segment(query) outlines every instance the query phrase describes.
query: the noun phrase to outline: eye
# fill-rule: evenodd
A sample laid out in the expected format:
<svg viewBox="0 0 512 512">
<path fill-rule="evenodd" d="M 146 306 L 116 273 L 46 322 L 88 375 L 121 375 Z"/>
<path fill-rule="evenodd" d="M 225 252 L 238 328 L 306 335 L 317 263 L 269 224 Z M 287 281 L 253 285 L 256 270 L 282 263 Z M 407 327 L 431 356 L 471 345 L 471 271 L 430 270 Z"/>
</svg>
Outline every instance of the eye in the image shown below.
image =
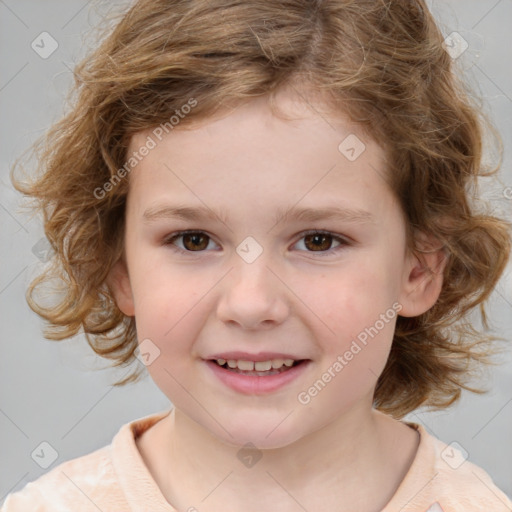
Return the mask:
<svg viewBox="0 0 512 512">
<path fill-rule="evenodd" d="M 177 250 L 188 252 L 200 252 L 207 248 L 209 245 L 208 241 L 212 239 L 205 233 L 201 231 L 182 231 L 174 234 L 164 240 L 164 245 L 175 245 L 175 241 L 179 239 L 183 240 L 183 247 L 177 247 Z"/>
<path fill-rule="evenodd" d="M 327 231 L 319 230 L 311 230 L 306 232 L 300 233 L 302 237 L 300 241 L 304 240 L 303 245 L 306 249 L 306 252 L 314 252 L 321 253 L 322 257 L 326 253 L 331 254 L 336 251 L 340 250 L 344 247 L 350 245 L 350 242 L 344 238 Z M 202 252 L 207 249 L 212 241 L 211 237 L 202 231 L 182 231 L 173 234 L 165 238 L 164 245 L 173 246 L 173 249 L 183 252 Z M 177 246 L 176 241 L 182 238 L 182 246 Z M 339 244 L 337 247 L 332 248 L 333 241 Z"/>
<path fill-rule="evenodd" d="M 302 244 L 307 249 L 307 252 L 317 252 L 322 253 L 321 256 L 325 256 L 325 253 L 331 254 L 341 249 L 345 246 L 351 245 L 347 240 L 330 232 L 321 230 L 311 230 L 301 233 L 302 237 L 298 244 L 305 240 Z M 339 246 L 332 248 L 332 247 L 333 240 L 337 242 Z"/>
</svg>

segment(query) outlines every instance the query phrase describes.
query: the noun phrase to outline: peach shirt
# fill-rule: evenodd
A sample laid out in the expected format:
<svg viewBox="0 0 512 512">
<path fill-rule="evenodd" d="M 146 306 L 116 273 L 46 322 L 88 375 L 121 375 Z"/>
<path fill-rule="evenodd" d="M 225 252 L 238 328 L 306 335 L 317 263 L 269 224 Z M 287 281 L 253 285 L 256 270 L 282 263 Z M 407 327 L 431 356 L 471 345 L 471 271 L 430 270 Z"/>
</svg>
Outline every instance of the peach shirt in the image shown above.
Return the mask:
<svg viewBox="0 0 512 512">
<path fill-rule="evenodd" d="M 8 495 L 0 510 L 2 512 L 62 512 L 66 511 L 83 512 L 177 512 L 166 500 L 145 465 L 135 442 L 135 438 L 171 412 L 165 411 L 135 420 L 122 426 L 110 445 L 101 448 L 91 453 L 62 463 L 15 493 Z M 493 482 L 487 473 L 477 466 L 464 459 L 460 452 L 432 436 L 421 425 L 407 422 L 409 426 L 416 429 L 420 435 L 420 442 L 416 456 L 407 474 L 392 498 L 381 512 L 512 512 L 512 502 Z M 194 510 L 192 503 L 190 510 Z"/>
</svg>

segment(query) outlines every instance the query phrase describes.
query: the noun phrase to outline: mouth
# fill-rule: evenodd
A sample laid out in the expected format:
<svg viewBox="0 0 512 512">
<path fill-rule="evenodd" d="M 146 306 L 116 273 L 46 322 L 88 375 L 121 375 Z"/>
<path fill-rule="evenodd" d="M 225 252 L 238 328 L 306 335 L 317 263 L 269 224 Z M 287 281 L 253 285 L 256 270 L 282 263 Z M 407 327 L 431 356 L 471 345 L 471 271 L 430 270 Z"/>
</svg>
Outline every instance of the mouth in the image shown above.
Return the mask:
<svg viewBox="0 0 512 512">
<path fill-rule="evenodd" d="M 305 359 L 296 360 L 290 359 L 273 359 L 265 361 L 259 361 L 237 360 L 232 359 L 228 360 L 219 358 L 208 360 L 219 367 L 231 373 L 235 373 L 243 375 L 265 377 L 276 375 L 290 371 L 290 369 L 303 364 L 309 360 Z"/>
<path fill-rule="evenodd" d="M 263 395 L 276 392 L 288 386 L 306 372 L 312 360 L 308 359 L 293 359 L 280 354 L 261 353 L 252 355 L 234 352 L 230 354 L 219 354 L 204 360 L 212 375 L 224 385 L 238 393 L 253 395 Z M 258 359 L 258 361 L 250 360 L 251 359 Z"/>
</svg>

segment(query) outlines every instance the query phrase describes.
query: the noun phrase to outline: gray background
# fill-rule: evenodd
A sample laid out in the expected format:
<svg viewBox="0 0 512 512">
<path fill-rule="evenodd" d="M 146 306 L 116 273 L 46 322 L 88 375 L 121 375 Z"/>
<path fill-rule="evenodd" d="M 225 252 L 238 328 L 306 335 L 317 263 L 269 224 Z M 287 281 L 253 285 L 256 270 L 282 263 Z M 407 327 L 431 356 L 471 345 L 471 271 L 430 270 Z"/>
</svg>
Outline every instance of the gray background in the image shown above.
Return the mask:
<svg viewBox="0 0 512 512">
<path fill-rule="evenodd" d="M 1 157 L 0 216 L 1 235 L 0 252 L 1 355 L 0 360 L 0 427 L 1 431 L 0 504 L 8 493 L 17 490 L 63 461 L 83 455 L 109 443 L 122 424 L 169 407 L 170 403 L 148 377 L 137 384 L 114 389 L 110 384 L 126 370 L 110 370 L 97 358 L 80 335 L 69 341 L 54 342 L 43 339 L 41 321 L 26 305 L 24 294 L 30 279 L 39 272 L 43 264 L 34 248 L 43 235 L 40 219 L 27 216 L 20 208 L 20 198 L 9 182 L 9 170 L 15 159 L 63 113 L 65 96 L 72 79 L 72 65 L 94 42 L 90 31 L 108 7 L 119 2 L 0 0 L 0 153 Z M 484 189 L 485 197 L 498 214 L 511 216 L 512 193 L 506 198 L 503 190 L 512 186 L 510 150 L 512 146 L 512 112 L 511 47 L 512 0 L 443 0 L 428 3 L 440 21 L 445 36 L 456 30 L 470 46 L 456 62 L 478 95 L 483 97 L 485 109 L 501 132 L 505 148 L 504 164 L 498 180 Z M 482 395 L 464 394 L 460 404 L 441 412 L 417 412 L 407 416 L 409 420 L 422 423 L 432 434 L 448 443 L 455 441 L 468 453 L 469 460 L 484 468 L 499 487 L 512 497 L 512 348 L 502 356 L 504 364 L 488 371 L 489 394 Z M 512 272 L 510 264 L 490 302 L 490 318 L 496 333 L 512 340 Z M 44 31 L 50 33 L 59 46 L 51 56 L 43 60 L 30 45 Z M 41 452 L 40 443 L 47 441 L 59 455 L 47 470 L 38 465 L 43 459 L 30 454 Z"/>
</svg>

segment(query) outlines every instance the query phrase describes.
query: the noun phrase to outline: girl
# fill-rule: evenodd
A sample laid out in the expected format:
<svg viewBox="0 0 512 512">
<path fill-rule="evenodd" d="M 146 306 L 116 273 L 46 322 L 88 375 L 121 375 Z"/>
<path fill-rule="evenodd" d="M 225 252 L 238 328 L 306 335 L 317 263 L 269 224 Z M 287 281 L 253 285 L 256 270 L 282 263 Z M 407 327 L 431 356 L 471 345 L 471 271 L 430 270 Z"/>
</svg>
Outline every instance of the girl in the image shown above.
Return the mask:
<svg viewBox="0 0 512 512">
<path fill-rule="evenodd" d="M 490 341 L 466 320 L 475 306 L 482 306 L 502 274 L 510 254 L 509 225 L 499 218 L 475 212 L 471 188 L 481 174 L 482 133 L 477 114 L 452 73 L 452 59 L 424 0 L 229 1 L 205 0 L 138 0 L 96 50 L 76 68 L 78 96 L 74 109 L 50 131 L 41 161 L 45 173 L 31 184 L 16 183 L 19 190 L 35 198 L 44 214 L 46 235 L 56 254 L 52 268 L 32 285 L 31 291 L 56 275 L 68 285 L 57 307 L 46 308 L 29 293 L 29 305 L 50 323 L 49 338 L 62 339 L 83 330 L 95 351 L 123 366 L 139 358 L 174 408 L 124 425 L 109 446 L 62 464 L 7 499 L 2 510 L 290 511 L 511 511 L 512 503 L 483 470 L 466 460 L 463 452 L 429 435 L 422 426 L 400 419 L 421 406 L 448 407 L 469 385 L 470 370 L 490 353 Z M 136 369 L 121 385 L 139 377 Z"/>
</svg>

